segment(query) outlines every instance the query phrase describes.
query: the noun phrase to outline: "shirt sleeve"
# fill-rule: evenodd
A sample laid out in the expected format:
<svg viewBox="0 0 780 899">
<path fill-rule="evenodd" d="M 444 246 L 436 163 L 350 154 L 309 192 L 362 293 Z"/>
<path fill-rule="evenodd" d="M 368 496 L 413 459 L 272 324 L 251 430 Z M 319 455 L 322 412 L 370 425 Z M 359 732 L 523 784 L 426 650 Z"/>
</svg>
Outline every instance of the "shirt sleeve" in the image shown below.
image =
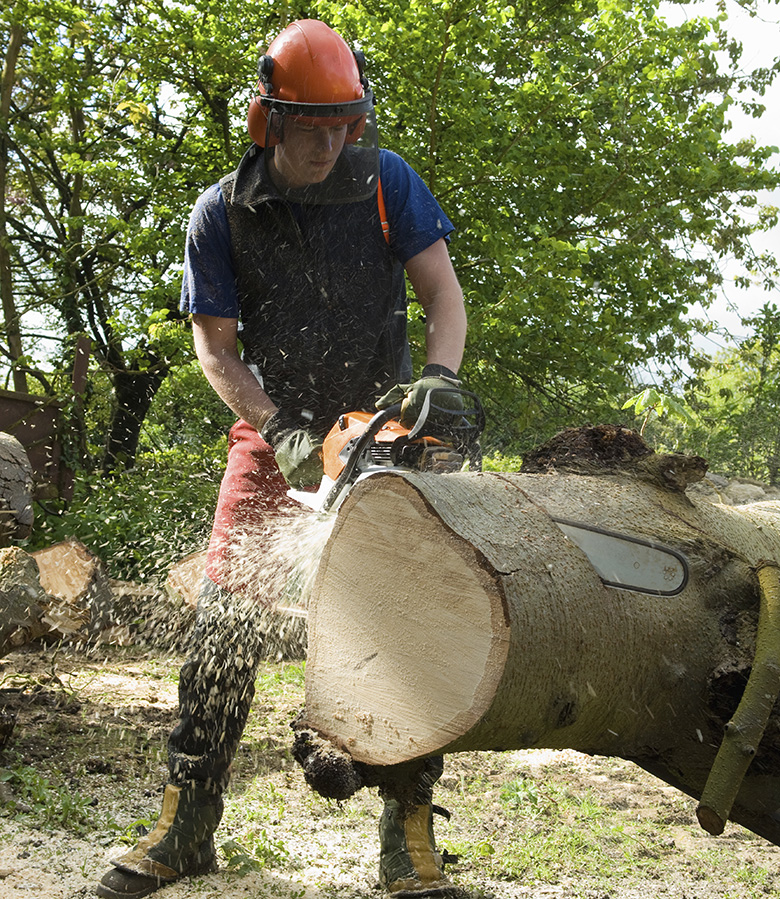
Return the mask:
<svg viewBox="0 0 780 899">
<path fill-rule="evenodd" d="M 224 200 L 219 185 L 215 184 L 203 193 L 197 201 L 191 214 L 187 231 L 180 307 L 183 312 L 238 319 L 239 315 L 239 303 L 233 266 L 228 223 Z"/>
<path fill-rule="evenodd" d="M 390 231 L 390 245 L 396 255 L 403 264 L 442 238 L 448 239 L 455 228 L 418 174 L 398 154 L 382 149 L 380 157 L 380 169 L 382 188 Z"/>
</svg>

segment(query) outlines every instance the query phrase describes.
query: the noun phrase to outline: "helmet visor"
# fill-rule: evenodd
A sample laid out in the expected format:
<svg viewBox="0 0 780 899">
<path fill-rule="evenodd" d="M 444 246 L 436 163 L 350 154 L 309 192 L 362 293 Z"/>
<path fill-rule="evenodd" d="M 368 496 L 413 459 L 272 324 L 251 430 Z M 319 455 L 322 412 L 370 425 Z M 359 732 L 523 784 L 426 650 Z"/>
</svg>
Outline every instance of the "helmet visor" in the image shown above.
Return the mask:
<svg viewBox="0 0 780 899">
<path fill-rule="evenodd" d="M 323 107 L 313 107 L 304 111 L 271 109 L 269 113 L 265 154 L 269 172 L 279 192 L 293 202 L 323 205 L 362 201 L 375 194 L 378 182 L 379 160 L 376 123 L 373 105 L 357 112 L 343 109 L 346 104 L 341 104 L 337 115 L 322 115 Z"/>
</svg>

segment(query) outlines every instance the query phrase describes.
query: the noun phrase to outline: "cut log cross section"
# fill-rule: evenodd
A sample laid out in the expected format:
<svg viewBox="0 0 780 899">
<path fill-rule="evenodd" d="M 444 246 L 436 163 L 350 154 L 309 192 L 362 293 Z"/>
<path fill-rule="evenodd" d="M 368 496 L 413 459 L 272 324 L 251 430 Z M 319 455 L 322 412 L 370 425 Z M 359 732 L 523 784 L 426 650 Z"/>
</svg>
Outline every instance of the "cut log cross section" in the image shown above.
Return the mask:
<svg viewBox="0 0 780 899">
<path fill-rule="evenodd" d="M 309 639 L 314 648 L 307 665 L 316 672 L 307 695 L 308 714 L 338 723 L 340 737 L 353 758 L 385 764 L 428 753 L 450 742 L 475 724 L 491 700 L 503 671 L 509 644 L 509 629 L 505 600 L 499 583 L 489 574 L 490 566 L 477 549 L 448 529 L 407 482 L 397 478 L 388 491 L 363 491 L 337 525 L 340 534 L 330 541 L 322 567 L 329 572 L 320 589 L 315 616 L 310 616 Z M 370 750 L 362 748 L 370 737 Z"/>
</svg>

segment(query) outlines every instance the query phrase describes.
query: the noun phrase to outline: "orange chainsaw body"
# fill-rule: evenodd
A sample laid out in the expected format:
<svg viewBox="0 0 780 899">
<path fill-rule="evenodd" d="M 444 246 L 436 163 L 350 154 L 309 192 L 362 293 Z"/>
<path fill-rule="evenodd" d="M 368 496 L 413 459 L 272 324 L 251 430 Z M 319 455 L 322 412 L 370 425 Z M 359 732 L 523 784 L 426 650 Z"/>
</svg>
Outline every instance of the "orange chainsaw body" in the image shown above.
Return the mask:
<svg viewBox="0 0 780 899">
<path fill-rule="evenodd" d="M 335 481 L 344 467 L 346 461 L 344 450 L 363 434 L 375 413 L 355 411 L 341 416 L 325 438 L 323 445 L 323 465 L 325 475 Z M 391 419 L 381 427 L 374 437 L 374 443 L 381 456 L 383 448 L 387 450 L 387 464 L 392 465 L 391 448 L 399 441 L 405 442 L 410 429 L 405 427 L 397 420 Z M 425 437 L 414 440 L 414 444 L 442 446 L 442 442 L 434 438 Z"/>
</svg>

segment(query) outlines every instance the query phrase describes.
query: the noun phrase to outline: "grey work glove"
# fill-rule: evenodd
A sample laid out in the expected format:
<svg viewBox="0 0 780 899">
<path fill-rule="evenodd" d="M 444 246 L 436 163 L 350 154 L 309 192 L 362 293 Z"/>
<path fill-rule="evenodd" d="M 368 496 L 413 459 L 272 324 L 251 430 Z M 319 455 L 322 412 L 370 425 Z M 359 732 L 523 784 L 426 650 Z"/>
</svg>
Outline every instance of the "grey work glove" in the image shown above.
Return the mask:
<svg viewBox="0 0 780 899">
<path fill-rule="evenodd" d="M 443 366 L 431 364 L 424 367 L 421 378 L 411 384 L 396 385 L 376 402 L 376 408 L 381 410 L 401 401 L 400 421 L 403 426 L 410 428 L 415 424 L 422 410 L 425 399 L 430 390 L 437 388 L 446 388 L 450 390 L 460 388 L 461 383 L 455 374 Z M 435 405 L 454 412 L 463 410 L 463 398 L 457 393 L 442 393 L 434 396 Z M 432 424 L 436 423 L 435 410 L 431 410 L 428 421 Z"/>
<path fill-rule="evenodd" d="M 268 421 L 260 432 L 261 437 L 274 449 L 275 461 L 288 484 L 294 489 L 302 489 L 319 485 L 323 475 L 322 452 L 322 442 L 302 428 L 297 427 L 277 411 Z"/>
</svg>

